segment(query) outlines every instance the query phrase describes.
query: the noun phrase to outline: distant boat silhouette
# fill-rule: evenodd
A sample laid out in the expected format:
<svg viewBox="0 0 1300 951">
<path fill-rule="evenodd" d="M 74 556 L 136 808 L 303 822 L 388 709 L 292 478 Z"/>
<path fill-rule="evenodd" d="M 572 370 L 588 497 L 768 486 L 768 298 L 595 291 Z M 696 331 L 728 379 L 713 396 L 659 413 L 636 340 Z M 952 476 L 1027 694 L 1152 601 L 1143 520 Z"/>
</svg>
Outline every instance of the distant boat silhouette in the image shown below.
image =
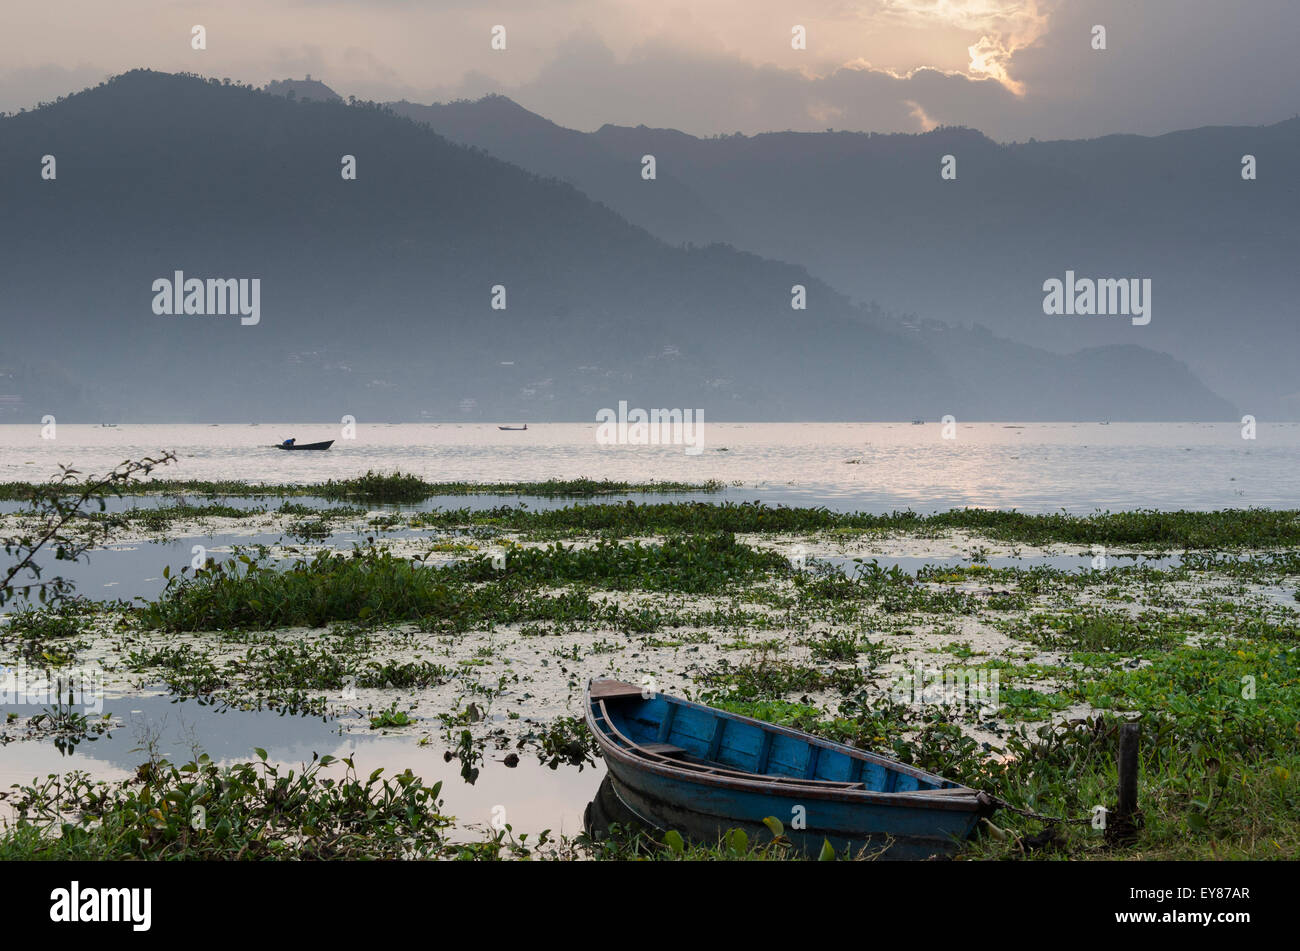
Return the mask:
<svg viewBox="0 0 1300 951">
<path fill-rule="evenodd" d="M 497 427 L 499 430 L 510 431 L 523 431 L 527 430 L 527 424 L 520 426 L 506 426 L 502 425 Z"/>
<path fill-rule="evenodd" d="M 274 448 L 285 450 L 327 450 L 332 446 L 333 440 L 306 444 L 297 444 L 287 445 L 283 443 L 274 445 Z"/>
</svg>

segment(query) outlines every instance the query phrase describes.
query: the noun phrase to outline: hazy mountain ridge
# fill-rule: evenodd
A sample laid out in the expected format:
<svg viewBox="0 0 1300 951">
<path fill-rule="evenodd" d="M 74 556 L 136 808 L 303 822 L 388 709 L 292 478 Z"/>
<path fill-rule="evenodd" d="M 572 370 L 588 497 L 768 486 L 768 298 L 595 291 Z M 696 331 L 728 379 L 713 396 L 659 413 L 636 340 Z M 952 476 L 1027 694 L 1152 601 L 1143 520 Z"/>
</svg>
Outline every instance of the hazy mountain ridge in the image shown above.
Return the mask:
<svg viewBox="0 0 1300 951">
<path fill-rule="evenodd" d="M 1135 344 L 1174 354 L 1220 391 L 1260 413 L 1300 418 L 1300 272 L 1292 260 L 1300 239 L 1300 119 L 1262 127 L 1209 127 L 1157 136 L 1115 135 L 1094 139 L 1000 144 L 972 129 L 941 128 L 925 134 L 774 133 L 697 138 L 674 130 L 606 125 L 591 134 L 562 129 L 499 97 L 430 107 L 395 106 L 458 141 L 479 146 L 508 160 L 570 182 L 672 243 L 726 241 L 768 257 L 795 261 L 851 297 L 954 324 L 983 324 L 1012 339 L 1065 352 L 1108 344 Z M 1142 328 L 1113 319 L 1062 319 L 1043 315 L 1043 282 L 1068 271 L 1091 278 L 1150 278 L 1154 284 L 1153 320 Z M 658 182 L 640 181 L 641 156 L 656 156 Z M 1244 154 L 1256 156 L 1259 179 L 1243 182 L 1240 165 Z M 940 179 L 941 158 L 955 157 L 957 179 Z"/>
<path fill-rule="evenodd" d="M 318 419 L 594 419 L 596 411 L 627 399 L 632 406 L 702 408 L 706 419 L 892 419 L 952 413 L 963 419 L 1225 419 L 1236 412 L 1180 366 L 1166 373 L 1161 405 L 1141 404 L 1142 387 L 1098 379 L 1095 365 L 988 338 L 983 345 L 996 371 L 936 355 L 962 345 L 944 329 L 921 335 L 851 303 L 801 268 L 722 246 L 673 248 L 562 182 L 539 177 L 372 106 L 297 100 L 189 76 L 136 71 L 33 112 L 0 118 L 0 164 L 31 171 L 0 181 L 6 224 L 0 239 L 5 295 L 0 300 L 1 367 L 54 366 L 77 384 L 24 385 L 22 411 L 34 422 L 45 412 L 91 421 Z M 153 283 L 178 271 L 195 278 L 257 278 L 261 283 L 261 323 L 241 327 L 238 317 L 159 316 L 152 312 Z M 33 156 L 56 155 L 58 178 L 43 182 Z M 791 311 L 790 287 L 807 286 L 809 310 Z M 1129 360 L 1154 372 L 1164 358 L 1138 349 Z M 507 287 L 507 310 L 489 307 L 495 285 Z M 339 176 L 345 155 L 357 157 L 357 180 Z M 1054 379 L 1064 398 L 1038 385 Z"/>
<path fill-rule="evenodd" d="M 625 156 L 611 151 L 587 134 L 562 127 L 501 96 L 490 96 L 480 100 L 424 105 L 403 101 L 389 104 L 396 113 L 428 124 L 441 135 L 460 143 L 479 147 L 493 155 L 534 172 L 564 180 L 670 243 L 703 243 L 736 242 L 727 220 L 712 210 L 709 201 L 665 170 L 652 182 L 641 180 L 639 154 L 630 168 Z"/>
<path fill-rule="evenodd" d="M 287 79 L 283 80 L 273 80 L 263 87 L 266 92 L 300 100 L 341 101 L 341 97 L 321 81 L 312 79 L 309 74 L 302 80 Z"/>
</svg>

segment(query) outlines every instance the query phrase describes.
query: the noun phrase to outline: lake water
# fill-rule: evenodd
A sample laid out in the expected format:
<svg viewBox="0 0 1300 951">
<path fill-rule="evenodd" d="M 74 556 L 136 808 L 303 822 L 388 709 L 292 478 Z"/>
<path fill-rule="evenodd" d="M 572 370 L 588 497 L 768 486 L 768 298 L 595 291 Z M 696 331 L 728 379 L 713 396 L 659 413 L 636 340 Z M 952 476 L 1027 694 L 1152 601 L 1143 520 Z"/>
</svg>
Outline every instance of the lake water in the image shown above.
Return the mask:
<svg viewBox="0 0 1300 951">
<path fill-rule="evenodd" d="M 719 498 L 879 512 L 910 508 L 924 513 L 962 507 L 1014 508 L 1027 512 L 1115 510 L 1153 508 L 1300 507 L 1300 423 L 1259 423 L 1255 439 L 1243 439 L 1240 425 L 1225 423 L 958 423 L 952 439 L 944 439 L 942 424 L 870 423 L 741 424 L 705 422 L 700 453 L 688 454 L 681 445 L 599 445 L 596 424 L 530 424 L 527 431 L 500 431 L 495 424 L 357 424 L 354 439 L 342 438 L 340 426 L 327 424 L 57 426 L 55 439 L 43 439 L 39 425 L 0 425 L 0 481 L 44 481 L 68 463 L 85 472 L 102 472 L 126 459 L 173 450 L 180 460 L 159 473 L 164 478 L 307 483 L 398 470 L 434 481 L 514 482 L 580 478 L 644 481 L 725 482 L 729 487 Z M 303 442 L 337 439 L 328 452 L 283 452 L 270 446 L 289 435 Z M 437 502 L 459 506 L 502 501 L 461 497 Z"/>
</svg>

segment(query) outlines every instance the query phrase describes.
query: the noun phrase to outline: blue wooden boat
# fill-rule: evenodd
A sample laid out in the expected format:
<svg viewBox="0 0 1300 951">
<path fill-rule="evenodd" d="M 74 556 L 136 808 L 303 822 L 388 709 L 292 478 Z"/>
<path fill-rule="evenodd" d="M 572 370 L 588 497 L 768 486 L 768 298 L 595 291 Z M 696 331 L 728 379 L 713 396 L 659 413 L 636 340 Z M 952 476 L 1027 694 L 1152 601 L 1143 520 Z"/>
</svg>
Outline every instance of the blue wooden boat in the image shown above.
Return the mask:
<svg viewBox="0 0 1300 951">
<path fill-rule="evenodd" d="M 729 828 L 743 828 L 752 838 L 772 837 L 762 819 L 775 815 L 796 847 L 815 856 L 827 840 L 838 854 L 867 852 L 891 859 L 921 859 L 950 856 L 972 832 L 980 817 L 994 811 L 994 800 L 987 794 L 884 757 L 797 731 L 662 694 L 647 694 L 642 688 L 616 680 L 592 680 L 585 694 L 586 721 L 606 762 L 613 791 L 627 812 L 652 829 L 673 829 L 694 840 L 712 844 Z"/>
</svg>

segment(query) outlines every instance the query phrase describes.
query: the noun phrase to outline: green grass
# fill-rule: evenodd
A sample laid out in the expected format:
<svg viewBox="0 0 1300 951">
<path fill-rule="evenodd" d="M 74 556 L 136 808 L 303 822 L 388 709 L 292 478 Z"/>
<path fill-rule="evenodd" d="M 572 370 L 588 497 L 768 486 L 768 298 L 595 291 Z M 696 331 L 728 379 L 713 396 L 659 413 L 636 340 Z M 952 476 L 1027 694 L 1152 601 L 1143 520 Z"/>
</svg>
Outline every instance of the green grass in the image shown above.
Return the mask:
<svg viewBox="0 0 1300 951">
<path fill-rule="evenodd" d="M 1026 844 L 1043 825 L 1007 812 L 997 812 L 992 821 L 1011 834 L 1003 838 L 983 837 L 970 842 L 963 855 L 971 859 L 1031 858 L 1184 860 L 1291 859 L 1300 849 L 1300 756 L 1293 741 L 1289 747 L 1242 754 L 1231 752 L 1231 738 L 1218 738 L 1209 745 L 1198 743 L 1169 721 L 1143 723 L 1138 800 L 1143 822 L 1134 844 L 1115 846 L 1089 824 L 1057 827 L 1057 841 L 1050 847 L 1036 849 Z M 1117 783 L 1115 768 L 1116 719 L 1104 716 L 1073 727 L 1050 731 L 1008 744 L 1018 759 L 991 771 L 987 783 L 1015 805 L 1050 815 L 1088 817 L 1096 806 L 1114 809 Z"/>
</svg>

